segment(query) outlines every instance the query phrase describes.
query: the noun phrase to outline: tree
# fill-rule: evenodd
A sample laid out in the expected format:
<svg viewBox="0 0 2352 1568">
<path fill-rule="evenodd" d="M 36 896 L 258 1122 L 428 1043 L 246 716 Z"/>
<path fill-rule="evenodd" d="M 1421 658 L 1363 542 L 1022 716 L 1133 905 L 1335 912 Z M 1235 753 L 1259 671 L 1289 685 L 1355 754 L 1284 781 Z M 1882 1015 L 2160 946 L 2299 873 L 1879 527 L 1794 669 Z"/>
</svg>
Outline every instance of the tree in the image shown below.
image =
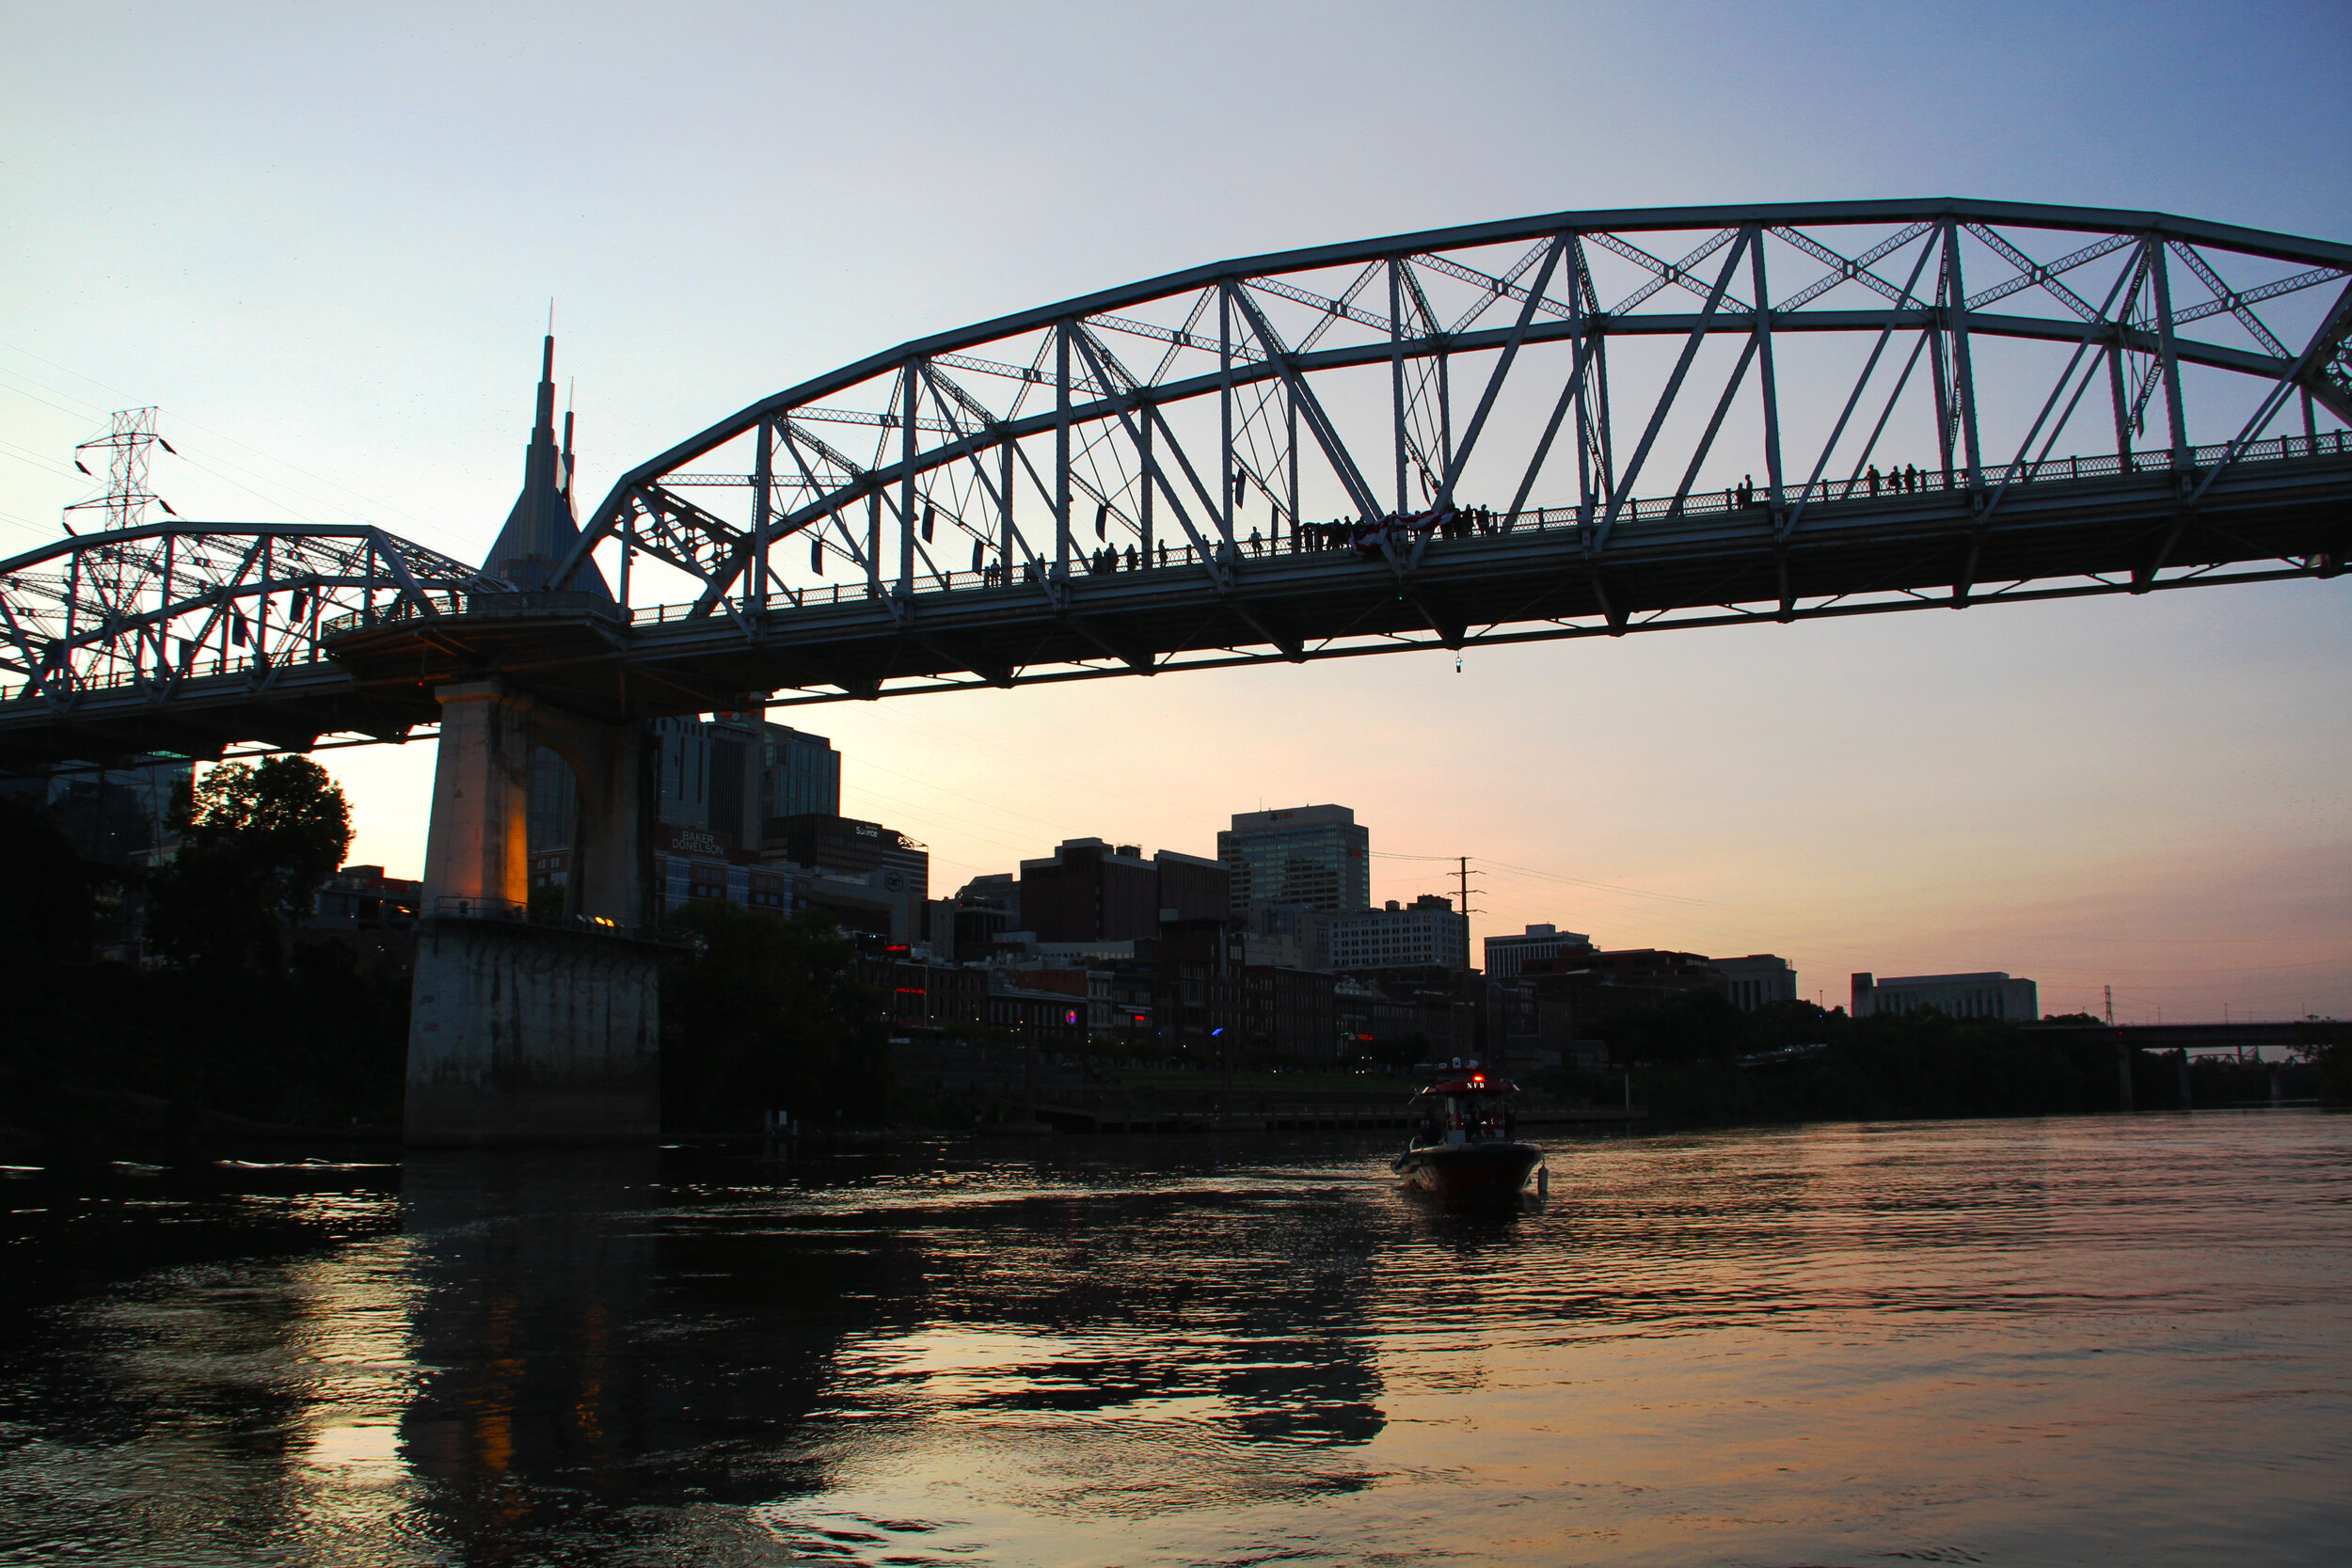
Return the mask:
<svg viewBox="0 0 2352 1568">
<path fill-rule="evenodd" d="M 681 1129 L 748 1126 L 762 1109 L 784 1109 L 798 1117 L 840 1112 L 859 1120 L 878 1117 L 884 1107 L 889 1080 L 881 998 L 860 974 L 855 947 L 841 936 L 832 917 L 811 911 L 787 917 L 714 899 L 691 901 L 665 919 L 668 927 L 701 938 L 701 950 L 673 965 L 663 978 L 665 1117 Z"/>
<path fill-rule="evenodd" d="M 2314 1016 L 2294 1025 L 2295 1054 L 2317 1066 L 2322 1099 L 2339 1104 L 2352 1100 L 2352 1025 L 2335 1019 L 2320 1019 Z"/>
<path fill-rule="evenodd" d="M 153 875 L 150 930 L 162 950 L 183 961 L 277 972 L 282 962 L 281 928 L 307 910 L 319 888 L 342 863 L 351 836 L 348 803 L 324 769 L 302 755 L 267 756 L 257 765 L 226 762 L 212 768 L 195 788 L 176 856 Z"/>
<path fill-rule="evenodd" d="M 1752 1030 L 1750 1021 L 1724 991 L 1710 986 L 1681 991 L 1651 1005 L 1614 1011 L 1597 1020 L 1595 1031 L 1609 1043 L 1613 1059 L 1678 1067 L 1705 1061 L 1726 1061 L 1746 1049 Z"/>
</svg>

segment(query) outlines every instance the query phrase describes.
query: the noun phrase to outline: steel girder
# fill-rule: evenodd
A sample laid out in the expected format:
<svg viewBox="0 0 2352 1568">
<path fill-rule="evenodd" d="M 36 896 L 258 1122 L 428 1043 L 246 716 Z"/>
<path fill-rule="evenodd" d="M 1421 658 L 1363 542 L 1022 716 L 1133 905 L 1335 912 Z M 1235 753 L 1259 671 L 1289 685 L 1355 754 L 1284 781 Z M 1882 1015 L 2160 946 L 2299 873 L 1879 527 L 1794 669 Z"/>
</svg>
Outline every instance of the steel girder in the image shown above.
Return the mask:
<svg viewBox="0 0 2352 1568">
<path fill-rule="evenodd" d="M 803 689 L 776 699 L 780 705 L 866 696 L 1362 655 L 2157 591 L 2332 573 L 2342 560 L 2307 554 L 2313 537 L 2344 538 L 2352 510 L 2352 441 L 2327 440 L 2309 457 L 2296 439 L 2294 455 L 2243 460 L 2207 492 L 2191 526 L 2182 527 L 2179 490 L 2167 468 L 2131 472 L 2078 462 L 2010 491 L 1993 512 L 1963 489 L 1867 497 L 1817 506 L 1790 538 L 1781 538 L 1766 507 L 1712 505 L 1629 524 L 1596 565 L 1591 527 L 1567 516 L 1433 546 L 1406 592 L 1385 561 L 1328 551 L 1252 558 L 1235 594 L 1217 596 L 1180 569 L 1123 572 L 1079 580 L 1071 605 L 1057 606 L 1020 583 L 921 594 L 901 606 L 856 593 L 760 618 L 752 636 L 724 617 L 696 616 L 683 604 L 633 628 L 625 662 L 637 682 L 691 681 L 711 691 Z"/>
</svg>

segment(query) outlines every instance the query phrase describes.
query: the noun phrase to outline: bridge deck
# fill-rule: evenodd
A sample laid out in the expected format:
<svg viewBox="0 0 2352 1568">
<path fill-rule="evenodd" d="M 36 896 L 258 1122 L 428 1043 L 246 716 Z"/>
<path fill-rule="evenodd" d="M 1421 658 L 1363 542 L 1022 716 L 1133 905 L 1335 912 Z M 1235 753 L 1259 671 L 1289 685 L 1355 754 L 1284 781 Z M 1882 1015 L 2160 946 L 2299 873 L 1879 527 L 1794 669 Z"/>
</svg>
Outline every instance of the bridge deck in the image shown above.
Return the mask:
<svg viewBox="0 0 2352 1568">
<path fill-rule="evenodd" d="M 167 750 L 205 756 L 238 741 L 300 747 L 338 731 L 394 738 L 438 717 L 431 687 L 452 678 L 501 674 L 547 701 L 603 719 L 645 718 L 730 707 L 745 693 L 795 689 L 777 701 L 833 701 L 982 682 L 1006 685 L 1284 658 L 1302 660 L 1391 651 L 2106 593 L 2338 572 L 2352 526 L 2352 451 L 2237 462 L 2187 511 L 2183 499 L 2200 476 L 2165 473 L 2042 479 L 1998 493 L 1941 491 L 1816 502 L 1783 534 L 1762 505 L 1654 515 L 1656 502 L 1631 509 L 1604 542 L 1593 524 L 1562 519 L 1502 533 L 1430 541 L 1416 566 L 1346 550 L 1241 554 L 1221 576 L 1197 561 L 1072 578 L 1065 584 L 983 582 L 972 573 L 918 579 L 908 596 L 777 594 L 763 605 L 617 610 L 551 595 L 545 604 L 453 602 L 453 614 L 327 629 L 317 662 L 225 670 L 180 683 L 167 700 L 135 685 L 0 701 L 0 754 L 17 762 Z"/>
</svg>

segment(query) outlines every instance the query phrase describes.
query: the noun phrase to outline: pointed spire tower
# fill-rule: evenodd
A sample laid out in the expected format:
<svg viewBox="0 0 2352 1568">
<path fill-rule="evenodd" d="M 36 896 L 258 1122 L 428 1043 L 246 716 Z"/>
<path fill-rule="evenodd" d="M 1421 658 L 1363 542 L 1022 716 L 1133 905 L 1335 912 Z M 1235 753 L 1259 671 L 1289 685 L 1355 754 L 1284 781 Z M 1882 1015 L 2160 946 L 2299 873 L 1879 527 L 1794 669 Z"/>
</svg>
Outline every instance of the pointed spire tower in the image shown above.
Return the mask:
<svg viewBox="0 0 2352 1568">
<path fill-rule="evenodd" d="M 487 559 L 484 569 L 528 593 L 554 588 L 553 576 L 579 539 L 580 531 L 571 499 L 571 419 L 567 412 L 563 447 L 557 447 L 554 424 L 553 339 L 551 333 L 544 340 L 542 377 L 537 389 L 536 417 L 528 451 L 524 485 Z M 612 595 L 592 561 L 564 586 L 571 591 L 592 593 L 608 599 Z"/>
</svg>

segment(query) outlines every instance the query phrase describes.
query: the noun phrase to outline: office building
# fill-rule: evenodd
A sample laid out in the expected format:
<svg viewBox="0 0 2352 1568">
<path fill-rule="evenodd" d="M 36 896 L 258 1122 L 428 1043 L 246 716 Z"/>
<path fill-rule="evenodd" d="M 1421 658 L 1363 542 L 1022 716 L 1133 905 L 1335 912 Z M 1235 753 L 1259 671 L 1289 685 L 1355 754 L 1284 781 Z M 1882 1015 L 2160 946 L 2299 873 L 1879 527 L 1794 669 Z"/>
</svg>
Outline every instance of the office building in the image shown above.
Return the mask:
<svg viewBox="0 0 2352 1568">
<path fill-rule="evenodd" d="M 840 800 L 840 759 L 828 739 L 768 721 L 753 713 L 720 713 L 709 716 L 661 719 L 654 723 L 660 748 L 657 768 L 659 820 L 668 824 L 709 830 L 732 848 L 755 851 L 774 835 L 770 824 L 787 818 L 838 816 Z"/>
<path fill-rule="evenodd" d="M 892 911 L 886 935 L 892 944 L 904 946 L 924 940 L 929 896 L 929 857 L 926 846 L 881 824 L 827 814 L 805 814 L 771 819 L 764 826 L 762 858 L 771 863 L 784 860 L 813 873 L 833 873 L 833 883 L 857 879 Z M 854 912 L 850 904 L 864 904 L 823 878 L 811 878 L 807 895 L 813 907 L 840 907 L 845 913 Z"/>
<path fill-rule="evenodd" d="M 838 816 L 840 809 L 840 757 L 828 738 L 762 721 L 758 816 L 763 823 L 773 818 L 816 815 Z"/>
<path fill-rule="evenodd" d="M 1232 815 L 1231 830 L 1218 833 L 1217 857 L 1229 868 L 1232 918 L 1236 926 L 1261 930 L 1266 911 L 1286 908 L 1346 914 L 1369 909 L 1369 831 L 1356 824 L 1351 808 L 1326 804 Z"/>
<path fill-rule="evenodd" d="M 1130 942 L 1159 937 L 1165 925 L 1197 921 L 1222 922 L 1230 906 L 1227 867 L 1221 862 L 1163 849 L 1147 860 L 1138 846 L 1111 844 L 1091 837 L 1064 840 L 1051 856 L 1021 862 L 1018 906 L 1023 925 L 1041 943 Z"/>
<path fill-rule="evenodd" d="M 2005 973 L 1991 972 L 1874 979 L 1870 973 L 1855 973 L 1851 980 L 1851 1017 L 1906 1014 L 1926 1006 L 1951 1018 L 1981 1018 L 2021 1022 L 2036 1022 L 2040 1018 L 2037 985 L 2029 979 L 2014 979 Z"/>
<path fill-rule="evenodd" d="M 1020 884 L 1013 873 L 995 873 L 974 878 L 953 895 L 932 902 L 929 941 L 934 958 L 951 963 L 986 958 L 1008 933 L 1024 931 L 1021 922 Z"/>
<path fill-rule="evenodd" d="M 697 716 L 657 719 L 653 725 L 659 751 L 656 766 L 658 819 L 664 824 L 708 830 L 714 827 L 711 806 L 713 759 L 710 742 L 710 722 Z M 715 826 L 730 848 L 739 847 L 740 826 L 722 819 Z"/>
<path fill-rule="evenodd" d="M 1467 916 L 1454 911 L 1451 898 L 1424 894 L 1407 907 L 1391 899 L 1384 909 L 1332 915 L 1325 924 L 1332 969 L 1343 974 L 1411 968 L 1467 969 L 1469 962 L 1469 926 Z"/>
<path fill-rule="evenodd" d="M 1528 960 L 1552 958 L 1564 954 L 1583 954 L 1595 951 L 1588 935 L 1559 930 L 1553 924 L 1530 925 L 1522 934 L 1491 936 L 1484 939 L 1485 974 L 1489 980 L 1504 980 L 1518 976 Z"/>
<path fill-rule="evenodd" d="M 1768 954 L 1712 959 L 1713 966 L 1723 974 L 1725 993 L 1744 1012 L 1772 1004 L 1796 1001 L 1798 997 L 1796 971 L 1786 959 Z"/>
<path fill-rule="evenodd" d="M 1279 966 L 1244 965 L 1240 973 L 1239 998 L 1242 1005 L 1242 1046 L 1248 1054 L 1327 1063 L 1339 1053 L 1335 975 Z"/>
</svg>

